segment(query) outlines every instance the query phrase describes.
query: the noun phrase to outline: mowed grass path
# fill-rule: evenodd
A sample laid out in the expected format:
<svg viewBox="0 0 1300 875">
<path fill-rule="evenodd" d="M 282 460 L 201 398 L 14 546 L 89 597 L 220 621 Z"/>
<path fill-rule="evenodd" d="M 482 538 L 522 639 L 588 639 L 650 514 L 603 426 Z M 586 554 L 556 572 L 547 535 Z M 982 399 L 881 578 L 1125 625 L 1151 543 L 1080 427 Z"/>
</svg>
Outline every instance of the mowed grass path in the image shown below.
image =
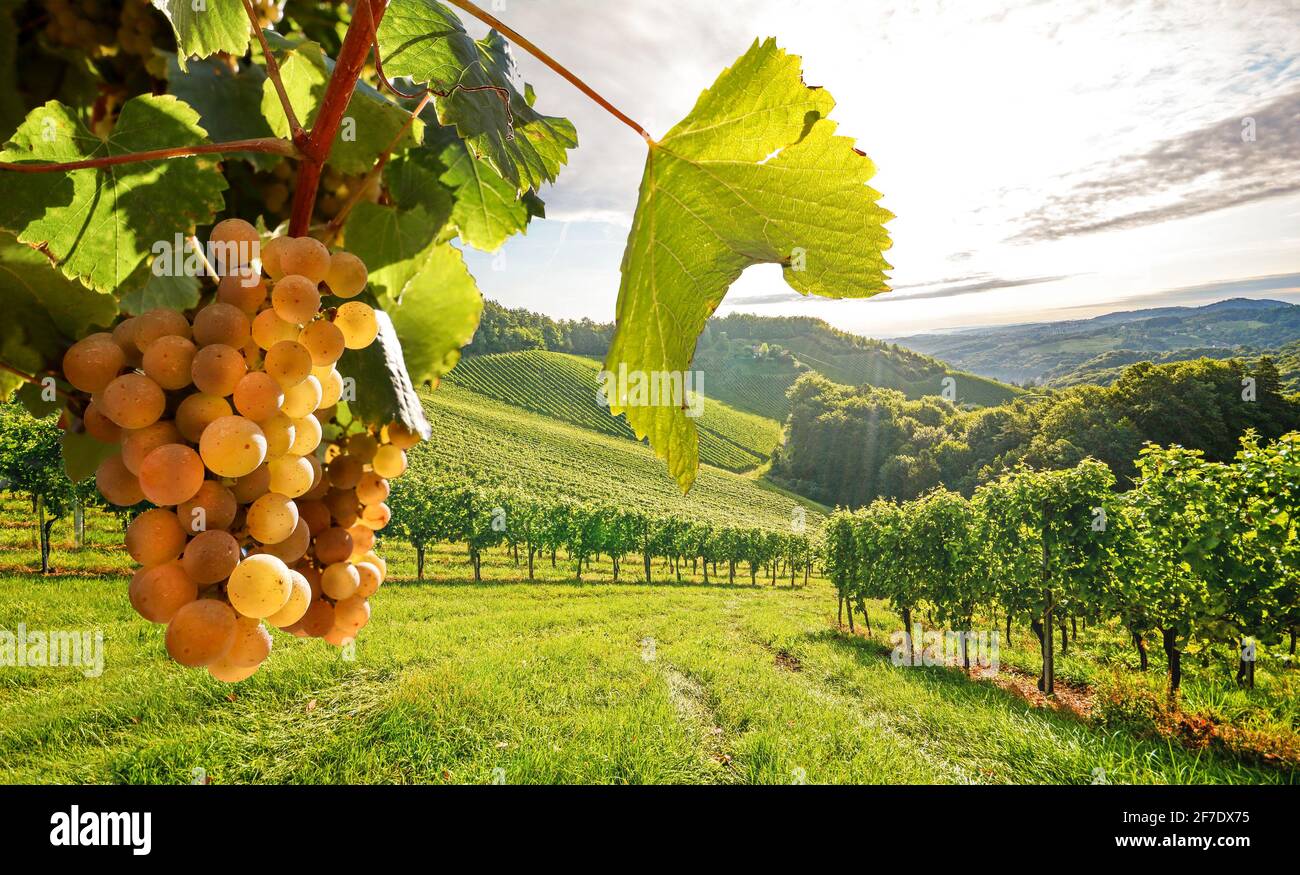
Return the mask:
<svg viewBox="0 0 1300 875">
<path fill-rule="evenodd" d="M 160 629 L 133 616 L 122 579 L 0 577 L 0 628 L 103 629 L 107 667 L 100 678 L 86 679 L 78 669 L 0 669 L 0 782 L 190 782 L 198 768 L 213 782 L 652 783 L 936 782 L 1089 783 L 1099 767 L 1111 782 L 1280 781 L 1285 775 L 1118 734 L 1110 737 L 1067 717 L 1035 709 L 1011 694 L 944 669 L 894 668 L 877 645 L 833 630 L 833 597 L 823 582 L 798 589 L 718 585 L 610 583 L 607 567 L 593 570 L 594 583 L 562 582 L 563 570 L 540 566 L 549 581 L 527 584 L 504 556 L 492 555 L 485 584 L 464 583 L 463 556 L 447 547 L 433 557 L 439 582 L 386 584 L 351 662 L 322 642 L 277 635 L 272 659 L 256 677 L 231 689 L 167 661 Z"/>
</svg>

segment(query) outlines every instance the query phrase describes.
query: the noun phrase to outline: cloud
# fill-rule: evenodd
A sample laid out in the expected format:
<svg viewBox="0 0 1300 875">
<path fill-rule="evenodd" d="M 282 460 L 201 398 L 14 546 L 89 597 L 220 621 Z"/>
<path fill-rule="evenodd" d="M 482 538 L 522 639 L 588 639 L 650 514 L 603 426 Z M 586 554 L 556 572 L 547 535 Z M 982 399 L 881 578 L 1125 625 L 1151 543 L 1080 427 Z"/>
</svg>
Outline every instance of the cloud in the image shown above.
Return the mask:
<svg viewBox="0 0 1300 875">
<path fill-rule="evenodd" d="M 1049 276 L 1018 278 L 1008 278 L 992 277 L 987 274 L 978 274 L 970 276 L 895 287 L 894 292 L 878 295 L 866 300 L 870 303 L 888 303 L 894 301 L 911 301 L 938 298 L 946 298 L 1012 288 L 1055 282 L 1071 278 L 1067 276 Z M 723 307 L 772 305 L 799 302 L 830 302 L 839 300 L 812 296 L 806 297 L 796 292 L 790 291 L 742 297 L 731 300 L 724 300 Z M 898 294 L 901 290 L 920 288 L 927 290 L 906 294 Z"/>
<path fill-rule="evenodd" d="M 1209 213 L 1232 207 L 1300 192 L 1300 88 L 1281 96 L 1245 116 L 1231 116 L 1161 142 L 1144 152 L 1086 169 L 1067 193 L 1047 198 L 1042 205 L 1022 217 L 1025 228 L 1011 239 L 1016 242 L 1034 242 L 1105 231 L 1127 229 Z"/>
</svg>

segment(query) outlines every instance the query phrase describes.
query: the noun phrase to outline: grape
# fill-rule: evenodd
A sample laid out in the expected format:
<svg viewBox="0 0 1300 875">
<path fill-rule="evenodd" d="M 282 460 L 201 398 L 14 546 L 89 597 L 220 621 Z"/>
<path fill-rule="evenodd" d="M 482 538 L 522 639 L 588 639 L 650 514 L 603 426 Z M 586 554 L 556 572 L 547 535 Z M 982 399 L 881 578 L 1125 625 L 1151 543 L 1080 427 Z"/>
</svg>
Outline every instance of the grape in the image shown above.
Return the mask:
<svg viewBox="0 0 1300 875">
<path fill-rule="evenodd" d="M 372 471 L 364 473 L 356 488 L 357 497 L 362 505 L 371 505 L 386 501 L 390 494 L 389 482 Z"/>
<path fill-rule="evenodd" d="M 372 462 L 373 471 L 380 476 L 390 480 L 398 478 L 406 471 L 407 465 L 406 455 L 403 451 L 390 444 L 379 448 Z"/>
<path fill-rule="evenodd" d="M 198 584 L 204 586 L 218 583 L 227 579 L 241 559 L 241 552 L 238 542 L 227 532 L 217 529 L 211 529 L 195 536 L 186 547 L 181 559 L 182 564 L 188 576 Z"/>
<path fill-rule="evenodd" d="M 296 324 L 287 322 L 279 317 L 273 309 L 267 309 L 258 314 L 253 320 L 251 328 L 251 337 L 260 349 L 268 350 L 278 343 L 288 341 L 296 341 L 300 334 L 300 330 Z"/>
<path fill-rule="evenodd" d="M 136 517 L 127 528 L 125 542 L 126 549 L 136 561 L 147 568 L 171 562 L 179 558 L 186 545 L 186 533 L 175 513 L 161 509 L 154 509 L 145 512 Z"/>
<path fill-rule="evenodd" d="M 140 324 L 139 317 L 130 317 L 117 325 L 114 329 L 111 336 L 122 352 L 127 366 L 136 367 L 142 362 L 142 354 L 136 340 Z"/>
<path fill-rule="evenodd" d="M 284 495 L 273 492 L 269 492 L 256 500 L 249 508 L 247 522 L 249 533 L 262 544 L 277 544 L 288 538 L 296 527 L 299 520 L 298 510 L 293 500 Z"/>
<path fill-rule="evenodd" d="M 320 638 L 335 647 L 343 647 L 355 639 L 355 635 L 345 627 L 340 626 L 336 624 L 332 629 Z"/>
<path fill-rule="evenodd" d="M 307 523 L 313 537 L 318 536 L 332 525 L 332 518 L 328 509 L 323 502 L 316 500 L 305 500 L 297 502 L 301 519 Z"/>
<path fill-rule="evenodd" d="M 347 445 L 348 454 L 364 464 L 371 464 L 379 448 L 379 442 L 371 435 L 365 432 L 360 432 L 349 437 Z"/>
<path fill-rule="evenodd" d="M 191 335 L 190 326 L 184 315 L 174 310 L 164 309 L 154 309 L 140 316 L 133 330 L 135 346 L 143 354 L 153 342 L 164 336 L 178 336 L 188 339 Z"/>
<path fill-rule="evenodd" d="M 322 637 L 330 632 L 334 626 L 334 618 L 335 610 L 333 604 L 317 598 L 309 607 L 300 621 L 303 631 L 311 637 Z"/>
<path fill-rule="evenodd" d="M 266 554 L 255 554 L 241 561 L 231 575 L 226 588 L 231 605 L 244 617 L 259 619 L 271 616 L 285 606 L 292 592 L 293 587 L 289 569 L 280 558 Z"/>
<path fill-rule="evenodd" d="M 266 437 L 267 443 L 267 458 L 272 459 L 281 457 L 288 452 L 296 437 L 294 421 L 284 414 L 278 412 L 271 417 L 258 423 Z"/>
<path fill-rule="evenodd" d="M 337 252 L 330 256 L 329 268 L 325 281 L 332 293 L 341 298 L 352 298 L 365 289 L 368 279 L 367 270 L 361 259 L 351 253 Z"/>
<path fill-rule="evenodd" d="M 329 270 L 331 258 L 327 248 L 319 241 L 310 237 L 288 238 L 281 246 L 278 253 L 279 258 L 278 267 L 285 275 L 301 275 L 316 284 L 324 281 Z"/>
<path fill-rule="evenodd" d="M 290 498 L 297 498 L 306 494 L 313 485 L 314 474 L 310 462 L 301 457 L 286 456 L 272 461 L 268 464 L 271 477 L 270 486 L 271 492 L 282 494 Z"/>
<path fill-rule="evenodd" d="M 284 401 L 283 391 L 277 382 L 265 373 L 255 371 L 249 373 L 240 380 L 234 392 L 235 409 L 242 415 L 254 421 L 265 421 L 279 412 Z"/>
<path fill-rule="evenodd" d="M 96 486 L 101 495 L 111 504 L 123 507 L 128 507 L 144 502 L 144 495 L 137 478 L 125 467 L 120 452 L 104 460 L 96 470 Z"/>
<path fill-rule="evenodd" d="M 239 617 L 234 642 L 221 662 L 240 668 L 255 668 L 261 665 L 269 655 L 272 647 L 272 638 L 259 619 Z"/>
<path fill-rule="evenodd" d="M 329 408 L 333 407 L 341 400 L 344 388 L 343 378 L 337 370 L 332 367 L 322 373 L 322 369 L 314 369 L 313 374 L 320 382 L 322 386 L 322 399 L 317 409 Z"/>
<path fill-rule="evenodd" d="M 321 384 L 316 377 L 309 375 L 296 385 L 286 390 L 282 410 L 289 418 L 300 419 L 309 415 L 317 409 L 322 396 Z"/>
<path fill-rule="evenodd" d="M 360 519 L 362 524 L 376 531 L 384 529 L 391 520 L 391 509 L 384 503 L 366 505 L 362 510 Z"/>
<path fill-rule="evenodd" d="M 373 309 L 368 305 L 359 301 L 349 301 L 338 308 L 334 322 L 344 336 L 345 344 L 348 349 L 357 350 L 367 348 L 378 336 L 378 323 Z"/>
<path fill-rule="evenodd" d="M 315 545 L 315 556 L 322 565 L 328 566 L 347 561 L 353 553 L 353 540 L 347 529 L 337 527 L 329 528 L 317 535 Z"/>
<path fill-rule="evenodd" d="M 364 628 L 370 620 L 371 610 L 366 598 L 358 594 L 338 601 L 335 607 L 335 626 L 344 630 L 354 636 Z"/>
<path fill-rule="evenodd" d="M 232 412 L 230 405 L 224 398 L 214 395 L 199 393 L 187 396 L 179 405 L 176 412 L 176 425 L 182 436 L 191 443 L 200 443 L 202 436 L 210 424 L 220 419 L 231 416 Z"/>
<path fill-rule="evenodd" d="M 219 660 L 229 649 L 236 634 L 236 615 L 229 605 L 213 599 L 204 599 L 189 602 L 178 609 L 168 624 L 165 640 L 167 651 L 176 662 L 189 667 L 205 666 Z"/>
<path fill-rule="evenodd" d="M 265 281 L 258 275 L 250 285 L 248 273 L 236 272 L 221 279 L 215 301 L 237 307 L 250 319 L 256 315 L 267 297 L 267 289 Z"/>
<path fill-rule="evenodd" d="M 100 442 L 108 444 L 118 443 L 122 436 L 122 431 L 120 427 L 101 412 L 97 404 L 92 401 L 87 407 L 84 414 L 83 420 L 87 433 Z"/>
<path fill-rule="evenodd" d="M 271 625 L 284 629 L 299 622 L 307 611 L 312 599 L 312 593 L 310 585 L 307 579 L 302 573 L 291 569 L 292 589 L 289 599 L 280 610 L 266 618 Z"/>
<path fill-rule="evenodd" d="M 354 490 L 346 490 L 331 488 L 324 500 L 326 505 L 339 526 L 345 528 L 351 527 L 357 521 L 359 514 L 356 498 Z"/>
<path fill-rule="evenodd" d="M 104 390 L 127 364 L 125 354 L 110 335 L 93 335 L 72 345 L 64 355 L 62 366 L 65 378 L 78 390 L 92 394 Z"/>
<path fill-rule="evenodd" d="M 387 429 L 389 443 L 404 451 L 410 449 L 419 443 L 421 438 L 417 433 L 413 432 L 402 423 L 394 422 L 389 425 Z"/>
<path fill-rule="evenodd" d="M 332 367 L 341 357 L 345 349 L 345 343 L 342 333 L 337 326 L 327 320 L 322 319 L 308 323 L 297 340 L 310 352 L 315 367 Z"/>
<path fill-rule="evenodd" d="M 165 390 L 178 390 L 190 385 L 192 381 L 191 371 L 194 358 L 197 350 L 194 344 L 186 338 L 175 336 L 168 336 L 157 339 L 144 353 L 142 363 L 146 375 Z"/>
<path fill-rule="evenodd" d="M 262 248 L 261 259 L 263 268 L 273 281 L 277 281 L 285 275 L 285 271 L 281 268 L 281 255 L 290 238 L 284 237 L 275 237 L 268 240 Z"/>
<path fill-rule="evenodd" d="M 358 573 L 359 583 L 356 595 L 367 599 L 375 594 L 381 586 L 382 577 L 378 568 L 373 564 L 366 562 L 359 562 L 354 565 Z"/>
<path fill-rule="evenodd" d="M 365 472 L 362 463 L 349 455 L 342 455 L 330 462 L 328 468 L 329 476 L 331 484 L 340 489 L 350 490 L 356 487 Z"/>
<path fill-rule="evenodd" d="M 315 317 L 320 308 L 321 297 L 315 282 L 303 276 L 290 274 L 283 277 L 274 284 L 271 297 L 273 307 L 277 315 L 286 322 L 300 325 L 308 323 Z"/>
<path fill-rule="evenodd" d="M 375 531 L 360 523 L 356 523 L 347 530 L 352 537 L 353 543 L 353 551 L 349 558 L 353 560 L 360 560 L 374 548 L 376 538 Z"/>
<path fill-rule="evenodd" d="M 326 596 L 336 600 L 345 599 L 355 594 L 360 584 L 359 574 L 354 566 L 344 560 L 328 566 L 323 572 L 321 581 L 322 589 Z"/>
<path fill-rule="evenodd" d="M 203 484 L 205 476 L 204 464 L 198 453 L 189 447 L 181 444 L 168 444 L 155 449 L 146 456 L 139 470 L 139 482 L 146 498 L 158 506 L 174 506 L 189 500 L 195 496 Z"/>
<path fill-rule="evenodd" d="M 260 257 L 260 234 L 253 225 L 241 219 L 228 219 L 218 223 L 212 230 L 208 243 L 211 258 L 218 275 L 223 277 L 238 272 L 238 268 L 253 264 Z"/>
<path fill-rule="evenodd" d="M 152 451 L 164 445 L 180 443 L 182 436 L 175 423 L 165 420 L 160 421 L 141 429 L 124 432 L 121 441 L 122 458 L 127 470 L 138 476 L 145 459 Z"/>
<path fill-rule="evenodd" d="M 128 595 L 132 606 L 141 617 L 153 623 L 165 624 L 170 622 L 181 608 L 195 601 L 198 591 L 196 584 L 186 575 L 180 563 L 173 560 L 167 563 L 149 568 L 142 568 L 133 576 L 128 589 Z"/>
<path fill-rule="evenodd" d="M 277 544 L 263 545 L 258 552 L 275 556 L 287 564 L 297 562 L 306 554 L 310 546 L 310 529 L 306 522 L 300 518 L 298 524 L 291 535 L 283 541 Z"/>
<path fill-rule="evenodd" d="M 249 317 L 236 305 L 217 302 L 200 309 L 196 314 L 193 325 L 193 336 L 196 343 L 201 346 L 219 344 L 235 348 L 242 348 L 251 339 L 251 326 Z"/>
<path fill-rule="evenodd" d="M 223 477 L 236 478 L 249 474 L 265 461 L 267 452 L 267 439 L 255 422 L 240 416 L 226 416 L 212 422 L 203 432 L 200 444 L 200 451 L 203 461 L 213 473 Z"/>
<path fill-rule="evenodd" d="M 294 441 L 288 451 L 290 455 L 306 456 L 314 452 L 318 447 L 322 439 L 323 432 L 319 420 L 312 416 L 307 416 L 293 421 L 295 433 Z"/>
<path fill-rule="evenodd" d="M 233 395 L 239 383 L 246 374 L 247 368 L 244 358 L 236 348 L 222 344 L 213 344 L 202 347 L 195 355 L 192 367 L 191 378 L 196 388 L 203 393 L 224 398 Z"/>
<path fill-rule="evenodd" d="M 260 666 L 244 667 L 237 666 L 224 659 L 220 659 L 207 666 L 207 670 L 214 679 L 226 683 L 237 683 L 245 680 L 255 674 Z"/>
<path fill-rule="evenodd" d="M 310 375 L 312 364 L 311 356 L 305 347 L 293 340 L 279 341 L 266 352 L 264 369 L 280 386 L 286 390 L 302 382 Z"/>
<path fill-rule="evenodd" d="M 226 530 L 233 523 L 237 509 L 236 499 L 232 491 L 214 480 L 206 480 L 193 498 L 177 506 L 176 514 L 183 528 L 191 535 L 208 530 Z M 203 513 L 196 513 L 199 509 Z"/>
<path fill-rule="evenodd" d="M 144 375 L 129 373 L 115 378 L 104 390 L 100 397 L 102 412 L 117 425 L 126 429 L 139 429 L 154 423 L 161 417 L 166 405 L 166 399 L 163 391 L 155 381 Z"/>
<path fill-rule="evenodd" d="M 238 502 L 242 504 L 250 504 L 260 498 L 268 492 L 270 480 L 269 465 L 263 464 L 249 474 L 237 479 L 232 490 Z"/>
<path fill-rule="evenodd" d="M 381 581 L 386 580 L 387 576 L 387 565 L 385 561 L 372 551 L 366 554 L 361 561 L 373 565 L 379 572 Z"/>
</svg>

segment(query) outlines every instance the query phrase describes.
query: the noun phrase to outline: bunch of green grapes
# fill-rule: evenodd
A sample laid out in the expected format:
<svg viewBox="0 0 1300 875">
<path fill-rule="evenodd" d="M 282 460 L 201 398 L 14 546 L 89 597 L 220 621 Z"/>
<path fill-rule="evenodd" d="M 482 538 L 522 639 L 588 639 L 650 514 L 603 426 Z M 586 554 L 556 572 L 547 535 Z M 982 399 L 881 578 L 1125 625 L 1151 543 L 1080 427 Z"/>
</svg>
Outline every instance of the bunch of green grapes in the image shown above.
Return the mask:
<svg viewBox="0 0 1300 875">
<path fill-rule="evenodd" d="M 123 320 L 109 333 L 92 334 L 69 348 L 62 362 L 65 379 L 90 398 L 83 417 L 87 434 L 118 448 L 96 471 L 97 487 L 109 503 L 127 508 L 145 501 L 155 506 L 132 520 L 125 546 L 141 567 L 130 582 L 129 599 L 142 618 L 166 625 L 165 647 L 174 660 L 230 683 L 250 677 L 269 655 L 273 639 L 265 625 L 343 646 L 370 621 L 369 599 L 384 581 L 387 566 L 375 552 L 375 533 L 389 523 L 388 481 L 406 471 L 405 451 L 420 439 L 399 424 L 326 442 L 322 438 L 346 387 L 336 365 L 346 349 L 364 349 L 377 338 L 378 324 L 372 307 L 354 299 L 322 312 L 322 291 L 347 300 L 361 293 L 369 279 L 362 260 L 346 252 L 332 253 L 316 239 L 279 237 L 263 244 L 255 227 L 235 218 L 216 225 L 210 241 L 253 256 L 226 270 L 216 291 L 191 312 L 158 309 Z"/>
<path fill-rule="evenodd" d="M 263 29 L 271 29 L 283 19 L 284 13 L 285 0 L 250 0 L 256 14 L 259 27 Z"/>
<path fill-rule="evenodd" d="M 160 57 L 155 57 L 155 40 L 164 34 L 165 24 L 148 0 L 46 0 L 47 18 L 43 33 L 52 45 L 78 50 L 93 59 L 126 56 L 137 66 L 142 60 L 156 78 L 164 74 L 165 64 Z"/>
</svg>

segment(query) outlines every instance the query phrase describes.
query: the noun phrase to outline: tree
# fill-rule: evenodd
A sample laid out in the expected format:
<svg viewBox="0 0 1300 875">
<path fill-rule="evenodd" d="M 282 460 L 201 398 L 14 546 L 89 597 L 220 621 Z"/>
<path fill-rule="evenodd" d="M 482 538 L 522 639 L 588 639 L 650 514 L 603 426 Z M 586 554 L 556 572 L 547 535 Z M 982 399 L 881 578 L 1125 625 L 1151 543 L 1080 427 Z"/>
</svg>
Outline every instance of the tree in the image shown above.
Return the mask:
<svg viewBox="0 0 1300 875">
<path fill-rule="evenodd" d="M 400 478 L 394 485 L 388 501 L 392 516 L 390 524 L 394 533 L 406 540 L 416 550 L 417 570 L 417 580 L 424 582 L 427 549 L 436 542 L 454 537 L 460 533 L 449 528 L 447 513 L 451 497 L 448 491 L 439 489 L 429 481 L 418 477 Z"/>
<path fill-rule="evenodd" d="M 35 419 L 17 403 L 0 405 L 0 478 L 13 491 L 26 494 L 30 500 L 37 525 L 41 574 L 50 574 L 51 533 L 53 527 L 72 507 L 77 495 L 77 489 L 66 474 L 62 456 L 61 433 L 54 418 Z M 83 483 L 81 489 L 83 495 L 90 487 Z"/>
</svg>

